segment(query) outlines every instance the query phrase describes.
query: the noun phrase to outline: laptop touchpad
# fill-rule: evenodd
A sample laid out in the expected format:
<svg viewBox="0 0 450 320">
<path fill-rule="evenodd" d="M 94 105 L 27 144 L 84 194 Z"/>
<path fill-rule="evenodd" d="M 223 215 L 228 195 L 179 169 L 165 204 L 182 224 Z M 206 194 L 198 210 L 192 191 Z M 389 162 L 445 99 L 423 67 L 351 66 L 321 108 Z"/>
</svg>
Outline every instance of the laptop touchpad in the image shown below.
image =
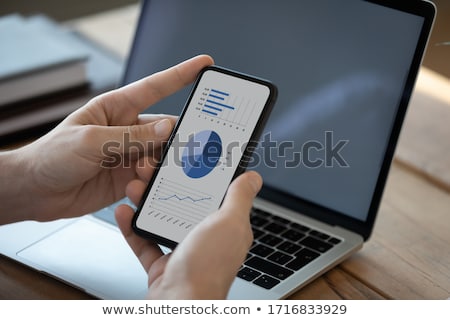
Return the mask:
<svg viewBox="0 0 450 320">
<path fill-rule="evenodd" d="M 146 292 L 147 276 L 139 262 L 129 247 L 117 228 L 86 217 L 80 219 L 17 253 L 21 257 L 30 261 L 34 267 L 81 288 L 97 296 L 110 299 L 135 299 L 144 297 L 142 292 Z"/>
</svg>

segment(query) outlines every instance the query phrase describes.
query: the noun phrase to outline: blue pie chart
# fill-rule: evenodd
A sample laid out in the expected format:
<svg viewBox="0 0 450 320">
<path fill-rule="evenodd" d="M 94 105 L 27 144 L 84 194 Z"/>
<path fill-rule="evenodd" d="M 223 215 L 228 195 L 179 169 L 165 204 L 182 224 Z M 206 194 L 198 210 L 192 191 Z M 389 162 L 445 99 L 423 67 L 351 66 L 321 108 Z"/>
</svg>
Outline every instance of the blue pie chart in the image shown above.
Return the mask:
<svg viewBox="0 0 450 320">
<path fill-rule="evenodd" d="M 183 170 L 186 175 L 191 178 L 196 179 L 203 177 L 210 173 L 216 166 L 222 154 L 222 142 L 220 136 L 215 131 L 209 130 L 205 130 L 194 134 L 196 135 L 192 135 L 184 148 L 181 161 Z"/>
</svg>

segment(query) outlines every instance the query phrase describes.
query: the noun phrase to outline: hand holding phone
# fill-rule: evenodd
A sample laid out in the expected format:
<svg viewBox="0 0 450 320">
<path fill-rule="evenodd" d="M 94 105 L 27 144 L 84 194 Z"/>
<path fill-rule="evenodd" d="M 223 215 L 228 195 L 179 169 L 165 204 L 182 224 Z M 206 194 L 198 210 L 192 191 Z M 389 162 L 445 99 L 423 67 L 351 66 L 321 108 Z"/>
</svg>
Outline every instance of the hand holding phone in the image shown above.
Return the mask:
<svg viewBox="0 0 450 320">
<path fill-rule="evenodd" d="M 268 81 L 215 66 L 210 66 L 201 71 L 180 117 L 168 142 L 161 161 L 152 178 L 134 216 L 133 227 L 138 234 L 150 238 L 163 245 L 174 248 L 200 221 L 219 208 L 229 185 L 234 178 L 245 170 L 246 162 L 250 156 L 276 100 L 277 88 Z"/>
</svg>

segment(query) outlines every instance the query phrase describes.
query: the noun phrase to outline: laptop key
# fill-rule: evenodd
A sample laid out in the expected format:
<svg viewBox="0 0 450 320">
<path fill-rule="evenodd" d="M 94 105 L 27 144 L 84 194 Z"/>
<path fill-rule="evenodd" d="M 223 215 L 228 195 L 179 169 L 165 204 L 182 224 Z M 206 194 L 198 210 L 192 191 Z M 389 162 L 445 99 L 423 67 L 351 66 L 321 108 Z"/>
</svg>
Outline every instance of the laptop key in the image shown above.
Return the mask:
<svg viewBox="0 0 450 320">
<path fill-rule="evenodd" d="M 287 263 L 294 258 L 291 256 L 278 251 L 274 252 L 274 253 L 267 257 L 267 259 L 278 264 L 283 265 Z"/>
<path fill-rule="evenodd" d="M 262 275 L 254 281 L 252 282 L 255 284 L 261 287 L 266 289 L 270 289 L 280 283 L 280 281 L 271 277 L 267 275 Z"/>
<path fill-rule="evenodd" d="M 265 225 L 270 221 L 266 219 L 258 216 L 256 215 L 252 216 L 251 216 L 250 220 L 252 225 L 255 226 L 260 227 Z"/>
<path fill-rule="evenodd" d="M 253 208 L 252 211 L 253 212 L 259 215 L 266 217 L 271 217 L 272 215 L 272 214 L 261 209 L 255 208 Z"/>
<path fill-rule="evenodd" d="M 301 232 L 292 229 L 283 233 L 281 236 L 285 238 L 294 242 L 296 242 L 305 237 L 305 234 Z"/>
<path fill-rule="evenodd" d="M 278 249 L 283 251 L 289 254 L 293 254 L 301 249 L 302 247 L 289 241 L 285 241 L 277 247 Z"/>
<path fill-rule="evenodd" d="M 296 255 L 296 258 L 287 264 L 286 267 L 297 271 L 321 255 L 304 247 L 303 249 L 299 251 Z"/>
<path fill-rule="evenodd" d="M 291 222 L 287 219 L 283 218 L 279 216 L 273 216 L 272 219 L 273 220 L 285 225 L 287 225 Z"/>
<path fill-rule="evenodd" d="M 270 224 L 265 226 L 264 229 L 270 232 L 277 234 L 279 234 L 287 230 L 287 228 L 279 224 L 275 223 L 270 223 Z"/>
<path fill-rule="evenodd" d="M 263 257 L 265 257 L 274 252 L 275 250 L 264 245 L 260 244 L 258 244 L 250 250 L 250 252 L 256 255 Z"/>
<path fill-rule="evenodd" d="M 330 238 L 330 236 L 321 232 L 315 230 L 311 230 L 309 234 L 310 235 L 323 240 L 328 240 L 326 239 Z"/>
<path fill-rule="evenodd" d="M 341 241 L 342 240 L 332 237 L 329 239 L 328 238 L 328 242 L 334 245 L 336 245 L 340 243 Z"/>
<path fill-rule="evenodd" d="M 283 280 L 287 278 L 293 274 L 293 272 L 292 271 L 288 269 L 271 262 L 258 257 L 254 257 L 250 259 L 245 263 L 248 266 L 279 279 Z"/>
<path fill-rule="evenodd" d="M 242 279 L 248 281 L 252 281 L 262 274 L 261 273 L 257 271 L 247 267 L 243 267 L 238 273 L 237 276 Z"/>
<path fill-rule="evenodd" d="M 300 224 L 296 223 L 292 222 L 294 223 L 291 223 L 291 227 L 295 229 L 305 233 L 309 231 L 310 229 L 310 228 Z"/>
<path fill-rule="evenodd" d="M 262 231 L 258 229 L 252 228 L 253 234 L 255 240 L 259 238 L 264 235 L 265 235 L 265 232 Z"/>
<path fill-rule="evenodd" d="M 280 238 L 270 234 L 266 234 L 265 236 L 259 239 L 260 242 L 265 244 L 269 246 L 275 246 L 277 245 L 283 241 L 284 240 Z"/>
<path fill-rule="evenodd" d="M 334 246 L 330 244 L 315 238 L 308 236 L 300 241 L 300 244 L 317 251 L 323 253 L 327 251 Z"/>
</svg>

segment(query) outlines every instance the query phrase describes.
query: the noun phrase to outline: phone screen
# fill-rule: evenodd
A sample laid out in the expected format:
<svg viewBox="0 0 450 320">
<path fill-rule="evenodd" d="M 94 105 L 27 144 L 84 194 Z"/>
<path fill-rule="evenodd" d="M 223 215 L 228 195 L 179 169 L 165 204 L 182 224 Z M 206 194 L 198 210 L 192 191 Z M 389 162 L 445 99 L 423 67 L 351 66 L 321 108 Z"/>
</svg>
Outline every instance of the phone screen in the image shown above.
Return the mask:
<svg viewBox="0 0 450 320">
<path fill-rule="evenodd" d="M 155 173 L 135 216 L 134 226 L 138 233 L 149 236 L 166 245 L 173 246 L 182 241 L 195 225 L 219 208 L 229 184 L 242 166 L 242 159 L 249 141 L 257 138 L 275 100 L 275 87 L 268 82 L 214 67 L 208 67 L 200 75 L 171 137 L 159 168 Z"/>
</svg>

